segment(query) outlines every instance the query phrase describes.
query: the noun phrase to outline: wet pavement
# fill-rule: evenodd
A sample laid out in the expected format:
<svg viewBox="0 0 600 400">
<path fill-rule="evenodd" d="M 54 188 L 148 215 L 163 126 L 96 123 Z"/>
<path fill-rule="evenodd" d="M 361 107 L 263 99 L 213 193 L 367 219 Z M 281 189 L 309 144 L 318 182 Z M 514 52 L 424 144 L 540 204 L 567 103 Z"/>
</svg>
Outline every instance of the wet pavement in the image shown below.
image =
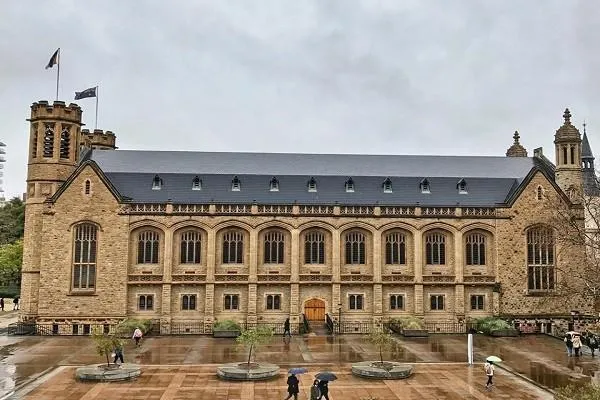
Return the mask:
<svg viewBox="0 0 600 400">
<path fill-rule="evenodd" d="M 95 385 L 75 382 L 72 367 L 104 361 L 96 354 L 91 337 L 14 337 L 0 336 L 0 397 L 13 391 L 23 393 L 41 383 L 39 378 L 48 379 L 30 394 L 36 398 L 64 398 L 47 394 L 60 387 L 84 395 Z M 544 394 L 527 380 L 552 389 L 572 382 L 588 380 L 600 367 L 600 360 L 587 354 L 579 358 L 569 358 L 561 341 L 551 337 L 539 335 L 514 338 L 492 338 L 475 335 L 476 362 L 482 362 L 487 355 L 496 355 L 505 360 L 502 364 L 495 396 L 499 396 L 507 382 L 513 390 L 538 393 L 537 397 L 511 397 L 516 398 L 544 398 Z M 232 339 L 215 339 L 204 336 L 171 337 L 147 337 L 138 349 L 129 342 L 125 348 L 125 361 L 144 365 L 143 376 L 154 377 L 153 382 L 167 382 L 167 388 L 180 380 L 206 383 L 208 389 L 226 386 L 235 392 L 242 386 L 256 395 L 262 384 L 227 383 L 216 380 L 214 364 L 242 361 L 247 357 L 244 349 L 237 347 Z M 411 398 L 410 389 L 450 391 L 446 394 L 432 394 L 430 398 L 448 399 L 469 398 L 488 398 L 488 392 L 482 397 L 463 397 L 467 394 L 481 392 L 484 388 L 479 384 L 484 372 L 480 364 L 470 368 L 466 366 L 466 335 L 439 335 L 420 339 L 396 338 L 395 344 L 384 354 L 384 358 L 399 361 L 418 363 L 415 377 L 403 382 L 380 383 L 368 381 L 370 387 L 389 390 L 394 394 L 402 393 L 403 398 Z M 256 360 L 275 363 L 285 368 L 291 366 L 306 366 L 312 369 L 330 368 L 342 374 L 349 374 L 349 363 L 380 358 L 378 351 L 360 335 L 346 335 L 333 337 L 308 335 L 287 340 L 277 337 L 269 344 L 259 348 Z M 348 376 L 346 388 L 353 393 L 363 380 Z M 285 390 L 285 384 L 276 380 L 267 384 L 275 391 Z M 147 378 L 140 378 L 138 383 L 127 383 L 127 393 L 140 385 Z M 103 393 L 107 384 L 98 384 L 102 387 L 84 398 L 94 398 L 93 393 Z M 206 398 L 239 399 L 239 395 L 210 397 L 208 393 Z M 396 399 L 392 395 L 380 394 L 379 399 Z M 456 387 L 448 388 L 446 379 L 456 383 Z M 170 398 L 199 398 L 183 395 Z M 161 384 L 157 384 L 156 394 L 162 391 Z M 187 377 L 191 371 L 197 371 L 195 377 Z M 140 395 L 127 398 L 153 398 Z M 105 393 L 102 398 L 117 398 Z"/>
</svg>

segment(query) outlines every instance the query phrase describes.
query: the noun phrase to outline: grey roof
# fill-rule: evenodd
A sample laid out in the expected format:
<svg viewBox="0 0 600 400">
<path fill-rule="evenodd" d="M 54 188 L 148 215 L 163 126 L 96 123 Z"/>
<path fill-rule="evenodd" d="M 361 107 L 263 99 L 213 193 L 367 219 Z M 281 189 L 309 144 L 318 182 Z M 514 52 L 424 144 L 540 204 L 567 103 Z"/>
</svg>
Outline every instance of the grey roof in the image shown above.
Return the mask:
<svg viewBox="0 0 600 400">
<path fill-rule="evenodd" d="M 533 158 L 519 157 L 424 156 L 402 155 L 351 155 L 260 153 L 227 153 L 152 151 L 94 150 L 85 157 L 96 162 L 119 192 L 124 196 L 136 202 L 209 203 L 310 204 L 383 205 L 417 205 L 442 206 L 446 205 L 483 206 L 495 206 L 503 203 L 535 166 L 540 167 L 540 163 Z M 421 193 L 420 183 L 426 177 L 429 181 L 432 193 Z M 241 180 L 241 191 L 231 191 L 231 182 L 235 175 Z M 393 193 L 383 193 L 383 182 L 389 176 L 393 187 Z M 312 176 L 317 180 L 317 192 L 308 192 L 307 183 Z M 345 191 L 345 182 L 350 177 L 354 180 L 355 191 L 350 193 Z M 279 191 L 269 191 L 269 182 L 275 176 L 279 182 Z M 162 181 L 161 190 L 152 190 L 153 179 L 158 174 Z M 458 181 L 464 178 L 467 185 L 467 194 L 459 194 Z M 202 190 L 192 190 L 192 182 L 197 175 L 202 181 Z"/>
<path fill-rule="evenodd" d="M 585 131 L 582 140 L 582 158 L 594 158 L 589 141 L 586 134 Z"/>
</svg>

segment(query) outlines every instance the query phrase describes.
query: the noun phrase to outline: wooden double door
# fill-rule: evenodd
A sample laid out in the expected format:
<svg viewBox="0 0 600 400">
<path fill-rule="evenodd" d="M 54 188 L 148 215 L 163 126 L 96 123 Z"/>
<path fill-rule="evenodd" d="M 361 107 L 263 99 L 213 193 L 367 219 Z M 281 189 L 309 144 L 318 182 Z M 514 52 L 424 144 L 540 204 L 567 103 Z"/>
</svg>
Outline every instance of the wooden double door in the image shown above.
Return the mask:
<svg viewBox="0 0 600 400">
<path fill-rule="evenodd" d="M 304 306 L 304 313 L 308 321 L 325 321 L 325 301 L 318 299 L 311 299 L 306 302 Z"/>
</svg>

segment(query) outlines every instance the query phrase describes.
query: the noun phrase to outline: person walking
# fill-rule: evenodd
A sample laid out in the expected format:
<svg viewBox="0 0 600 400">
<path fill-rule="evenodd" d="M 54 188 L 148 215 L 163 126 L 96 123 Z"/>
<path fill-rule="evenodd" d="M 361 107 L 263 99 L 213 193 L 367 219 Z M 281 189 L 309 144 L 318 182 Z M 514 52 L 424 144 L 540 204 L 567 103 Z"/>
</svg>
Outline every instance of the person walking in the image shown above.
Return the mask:
<svg viewBox="0 0 600 400">
<path fill-rule="evenodd" d="M 1 311 L 4 311 L 5 303 L 4 304 L 4 299 L 2 298 L 0 298 L 0 307 Z"/>
<path fill-rule="evenodd" d="M 291 337 L 290 324 L 289 318 L 286 318 L 285 322 L 284 323 L 284 331 L 283 335 L 285 339 L 286 333 L 287 333 L 289 337 Z"/>
<path fill-rule="evenodd" d="M 299 381 L 295 374 L 290 374 L 290 375 L 287 380 L 288 389 L 288 396 L 283 400 L 289 400 L 293 395 L 294 399 L 294 400 L 298 400 L 299 388 Z"/>
<path fill-rule="evenodd" d="M 19 298 L 17 295 L 13 300 L 13 310 L 19 310 Z"/>
<path fill-rule="evenodd" d="M 567 349 L 568 356 L 571 357 L 572 355 L 573 350 L 573 346 L 572 337 L 570 333 L 566 333 L 564 339 L 565 344 Z"/>
<path fill-rule="evenodd" d="M 330 400 L 328 396 L 328 381 L 324 380 L 320 380 L 318 384 L 318 386 L 320 393 L 319 400 L 323 398 L 327 399 L 325 400 Z"/>
<path fill-rule="evenodd" d="M 138 328 L 140 327 L 136 327 L 136 329 L 135 329 L 132 337 L 135 341 L 136 347 L 138 347 L 140 343 L 140 341 L 143 335 L 142 331 Z"/>
<path fill-rule="evenodd" d="M 489 390 L 493 385 L 494 365 L 492 361 L 487 361 L 484 365 L 484 370 L 488 379 L 486 385 L 486 389 Z"/>
<path fill-rule="evenodd" d="M 599 346 L 599 342 L 598 337 L 594 334 L 588 331 L 587 338 L 587 345 L 590 349 L 592 357 L 596 356 L 594 355 L 595 351 Z"/>
<path fill-rule="evenodd" d="M 310 400 L 319 400 L 321 396 L 321 393 L 319 387 L 319 380 L 317 379 L 315 379 L 312 386 L 311 385 L 310 394 Z"/>
<path fill-rule="evenodd" d="M 575 355 L 575 357 L 579 357 L 580 353 L 581 345 L 582 345 L 580 335 L 573 335 L 572 344 Z"/>
<path fill-rule="evenodd" d="M 113 363 L 117 365 L 117 361 L 120 360 L 122 365 L 124 363 L 123 350 L 122 344 L 120 343 L 116 345 L 114 351 L 114 358 Z"/>
</svg>

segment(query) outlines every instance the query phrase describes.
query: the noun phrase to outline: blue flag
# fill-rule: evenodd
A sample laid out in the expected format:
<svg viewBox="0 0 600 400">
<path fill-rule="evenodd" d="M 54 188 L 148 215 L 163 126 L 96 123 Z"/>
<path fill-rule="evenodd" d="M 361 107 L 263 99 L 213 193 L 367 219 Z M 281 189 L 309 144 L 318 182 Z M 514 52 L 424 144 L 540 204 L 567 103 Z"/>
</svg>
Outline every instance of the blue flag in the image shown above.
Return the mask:
<svg viewBox="0 0 600 400">
<path fill-rule="evenodd" d="M 75 92 L 75 100 L 77 100 L 90 97 L 95 97 L 97 96 L 96 91 L 96 87 L 92 87 L 94 88 L 89 88 L 81 92 Z"/>
</svg>

